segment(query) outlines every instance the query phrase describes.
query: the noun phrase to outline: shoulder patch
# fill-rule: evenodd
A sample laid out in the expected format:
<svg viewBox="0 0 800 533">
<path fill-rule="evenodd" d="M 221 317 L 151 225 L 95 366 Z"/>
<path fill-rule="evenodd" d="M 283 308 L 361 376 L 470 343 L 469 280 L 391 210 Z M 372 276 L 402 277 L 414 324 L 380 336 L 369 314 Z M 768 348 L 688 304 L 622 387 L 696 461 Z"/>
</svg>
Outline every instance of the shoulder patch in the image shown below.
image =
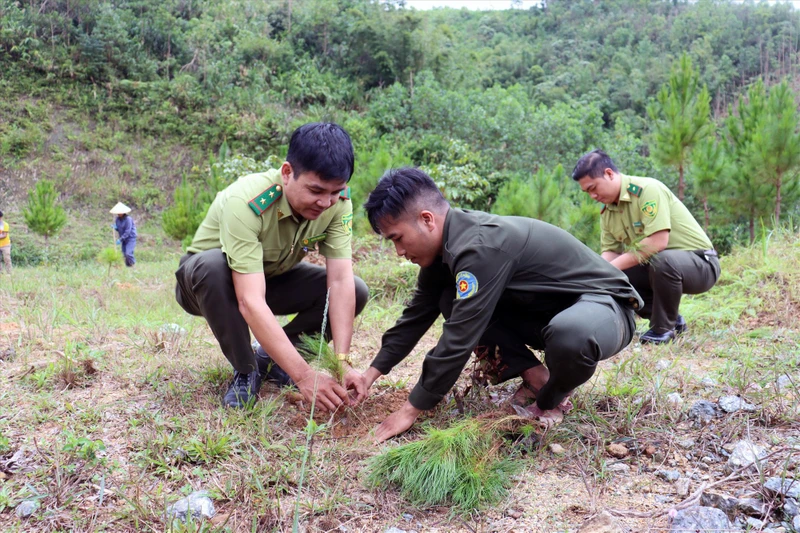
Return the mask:
<svg viewBox="0 0 800 533">
<path fill-rule="evenodd" d="M 351 189 L 348 185 L 343 191 L 341 191 L 339 198 L 344 199 L 351 199 Z"/>
<path fill-rule="evenodd" d="M 460 271 L 456 277 L 456 295 L 457 299 L 466 299 L 475 295 L 478 290 L 478 281 L 474 274 L 467 271 Z"/>
<path fill-rule="evenodd" d="M 641 193 L 643 188 L 639 186 L 632 183 L 630 183 L 627 188 L 627 192 L 628 192 L 633 195 L 638 197 Z"/>
<path fill-rule="evenodd" d="M 302 241 L 305 246 L 311 245 L 324 240 L 326 239 L 327 235 L 328 234 L 324 233 L 322 234 L 307 238 Z"/>
<path fill-rule="evenodd" d="M 248 205 L 253 212 L 258 216 L 261 216 L 282 194 L 282 186 L 278 184 L 274 184 L 260 194 L 249 201 Z"/>
<path fill-rule="evenodd" d="M 649 217 L 654 218 L 656 215 L 658 210 L 656 201 L 652 200 L 644 203 L 641 209 L 642 212 Z"/>
<path fill-rule="evenodd" d="M 343 225 L 347 230 L 350 235 L 352 235 L 353 227 L 353 214 L 352 212 L 342 216 L 342 223 Z"/>
</svg>

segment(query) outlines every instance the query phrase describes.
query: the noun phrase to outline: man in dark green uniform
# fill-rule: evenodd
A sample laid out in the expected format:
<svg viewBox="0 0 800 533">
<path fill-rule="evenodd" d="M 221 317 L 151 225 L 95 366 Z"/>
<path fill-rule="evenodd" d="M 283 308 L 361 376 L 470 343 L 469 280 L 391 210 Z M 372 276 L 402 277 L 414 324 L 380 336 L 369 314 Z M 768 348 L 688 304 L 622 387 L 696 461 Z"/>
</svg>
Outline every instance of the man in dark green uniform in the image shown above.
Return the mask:
<svg viewBox="0 0 800 533">
<path fill-rule="evenodd" d="M 362 310 L 368 298 L 368 290 L 363 281 L 353 275 L 351 260 L 352 209 L 346 185 L 353 173 L 354 155 L 349 135 L 337 124 L 314 123 L 302 126 L 292 134 L 286 160 L 278 170 L 241 177 L 217 195 L 180 264 L 177 273 L 176 299 L 187 312 L 206 319 L 224 354 L 234 368 L 234 378 L 222 402 L 229 407 L 242 407 L 255 402 L 263 377 L 284 384 L 294 382 L 307 401 L 315 398 L 320 407 L 331 410 L 348 401 L 347 391 L 330 377 L 312 370 L 295 348 L 301 334 L 319 334 L 328 302 L 326 298 L 329 289 L 329 319 L 326 334 L 340 359 L 346 361 L 350 346 L 354 316 Z M 326 267 L 320 267 L 301 260 L 315 245 L 326 258 Z M 363 394 L 360 374 L 352 370 L 345 376 L 345 386 Z M 298 313 L 285 328 L 281 328 L 275 316 Z M 250 330 L 260 345 L 255 354 L 250 342 Z"/>
<path fill-rule="evenodd" d="M 415 294 L 394 326 L 384 334 L 381 349 L 363 376 L 367 387 L 404 359 L 441 313 L 445 318 L 442 335 L 435 348 L 426 355 L 420 378 L 404 406 L 385 420 L 377 429 L 376 440 L 383 441 L 408 429 L 421 411 L 433 408 L 454 385 L 474 349 L 480 345 L 499 356 L 500 381 L 520 375 L 535 399 L 525 414 L 547 425 L 559 421 L 568 407 L 568 395 L 593 375 L 597 364 L 628 346 L 635 330 L 633 308 L 642 304 L 641 300 L 624 275 L 564 230 L 534 219 L 499 216 L 451 208 L 430 177 L 418 169 L 404 168 L 386 172 L 364 206 L 374 231 L 394 242 L 398 254 L 421 266 Z M 526 346 L 545 350 L 546 369 Z"/>
<path fill-rule="evenodd" d="M 715 285 L 720 273 L 720 263 L 711 242 L 689 211 L 664 184 L 655 179 L 629 176 L 620 173 L 610 157 L 601 150 L 595 150 L 583 156 L 575 166 L 572 177 L 590 197 L 606 205 L 601 212 L 601 235 L 602 257 L 624 272 L 644 300 L 645 305 L 637 311 L 640 316 L 650 319 L 650 329 L 640 337 L 640 342 L 659 344 L 673 341 L 677 335 L 687 330 L 686 320 L 678 313 L 682 294 L 701 294 Z"/>
</svg>

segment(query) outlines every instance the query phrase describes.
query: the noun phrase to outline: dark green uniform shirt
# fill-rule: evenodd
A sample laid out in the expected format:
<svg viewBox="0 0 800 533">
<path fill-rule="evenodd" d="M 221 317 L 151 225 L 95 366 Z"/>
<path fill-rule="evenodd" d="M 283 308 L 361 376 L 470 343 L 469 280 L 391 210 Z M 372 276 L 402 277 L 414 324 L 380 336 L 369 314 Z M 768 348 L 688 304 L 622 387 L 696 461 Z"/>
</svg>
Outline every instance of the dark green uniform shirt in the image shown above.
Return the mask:
<svg viewBox="0 0 800 533">
<path fill-rule="evenodd" d="M 713 249 L 712 244 L 700 226 L 682 202 L 662 183 L 656 179 L 621 175 L 621 189 L 619 201 L 615 204 L 605 205 L 601 215 L 601 251 L 623 253 L 627 247 L 635 246 L 640 240 L 662 230 L 669 230 L 669 238 L 666 249 L 692 251 Z"/>
<path fill-rule="evenodd" d="M 420 270 L 417 287 L 411 300 L 394 326 L 383 335 L 381 349 L 371 365 L 384 375 L 405 358 L 440 314 L 439 302 L 444 298 L 454 299 L 451 316 L 445 321 L 442 334 L 435 348 L 426 355 L 421 377 L 408 398 L 414 407 L 425 410 L 433 408 L 454 385 L 489 323 L 496 308 L 510 306 L 532 315 L 568 307 L 582 294 L 610 295 L 634 308 L 639 308 L 643 302 L 624 274 L 564 230 L 535 219 L 497 216 L 475 211 L 449 209 L 443 231 L 443 254 L 441 261 Z"/>
</svg>

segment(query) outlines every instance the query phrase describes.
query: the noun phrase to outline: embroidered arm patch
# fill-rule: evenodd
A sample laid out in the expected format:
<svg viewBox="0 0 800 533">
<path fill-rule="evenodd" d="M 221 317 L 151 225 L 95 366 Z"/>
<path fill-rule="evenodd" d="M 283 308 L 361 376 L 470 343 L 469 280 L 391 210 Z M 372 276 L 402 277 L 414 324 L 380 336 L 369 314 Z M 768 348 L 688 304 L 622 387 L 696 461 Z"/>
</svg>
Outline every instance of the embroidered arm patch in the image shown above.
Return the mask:
<svg viewBox="0 0 800 533">
<path fill-rule="evenodd" d="M 474 274 L 467 271 L 460 271 L 456 277 L 456 299 L 466 299 L 475 295 L 478 290 L 478 281 Z"/>
</svg>

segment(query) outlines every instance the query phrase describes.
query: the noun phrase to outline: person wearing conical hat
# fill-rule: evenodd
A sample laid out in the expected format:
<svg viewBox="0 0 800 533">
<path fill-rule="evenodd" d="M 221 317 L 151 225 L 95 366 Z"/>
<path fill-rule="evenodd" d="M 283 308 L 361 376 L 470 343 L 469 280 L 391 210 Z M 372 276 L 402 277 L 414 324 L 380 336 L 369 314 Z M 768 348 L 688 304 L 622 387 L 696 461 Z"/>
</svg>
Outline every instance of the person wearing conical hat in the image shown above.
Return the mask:
<svg viewBox="0 0 800 533">
<path fill-rule="evenodd" d="M 136 244 L 137 233 L 135 223 L 133 219 L 129 214 L 131 209 L 119 201 L 109 212 L 117 216 L 112 228 L 116 230 L 119 236 L 116 242 L 121 246 L 126 266 L 133 267 L 135 263 L 134 252 Z"/>
</svg>

